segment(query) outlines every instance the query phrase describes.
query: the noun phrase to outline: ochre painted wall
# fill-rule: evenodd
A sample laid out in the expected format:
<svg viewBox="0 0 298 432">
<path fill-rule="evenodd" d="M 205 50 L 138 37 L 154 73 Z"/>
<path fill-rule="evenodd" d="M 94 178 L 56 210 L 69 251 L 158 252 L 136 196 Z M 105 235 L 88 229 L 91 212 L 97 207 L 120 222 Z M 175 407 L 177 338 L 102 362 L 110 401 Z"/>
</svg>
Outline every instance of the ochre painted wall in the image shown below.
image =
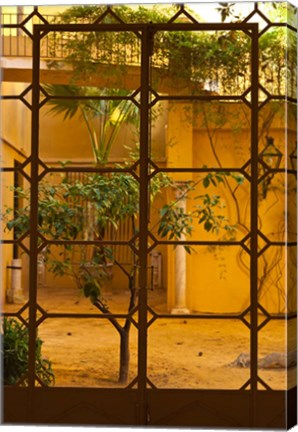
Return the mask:
<svg viewBox="0 0 298 432">
<path fill-rule="evenodd" d="M 224 168 L 241 167 L 249 159 L 250 135 L 249 129 L 250 123 L 248 107 L 234 103 L 217 105 L 211 109 L 207 106 L 198 106 L 187 103 L 169 103 L 162 107 L 159 119 L 152 130 L 153 142 L 152 160 L 159 165 L 172 168 L 215 167 L 219 160 Z M 249 305 L 249 255 L 240 247 L 198 246 L 191 255 L 187 255 L 187 283 L 186 298 L 187 306 L 191 311 L 210 312 L 239 312 Z M 84 124 L 78 117 L 64 123 L 57 117 L 49 116 L 45 106 L 41 111 L 40 134 L 40 156 L 48 165 L 55 164 L 62 160 L 82 161 L 92 163 L 92 158 Z M 190 180 L 198 182 L 196 189 L 186 204 L 189 211 L 196 203 L 194 196 L 206 193 L 220 195 L 226 206 L 220 213 L 226 216 L 230 224 L 238 224 L 236 239 L 241 240 L 248 231 L 250 222 L 249 207 L 250 190 L 248 180 L 238 187 L 233 196 L 228 186 L 212 187 L 205 190 L 202 186 L 202 176 L 194 173 L 171 173 L 172 177 L 178 182 Z M 260 303 L 273 313 L 284 311 L 285 286 L 284 281 L 286 277 L 283 263 L 284 251 L 270 248 L 264 254 L 260 262 L 259 274 L 268 273 L 268 263 L 274 259 L 278 264 L 271 270 L 260 296 Z M 2 137 L 25 154 L 29 155 L 30 141 L 30 111 L 21 101 L 1 101 L 6 104 L 2 109 Z M 280 176 L 275 176 L 265 198 L 261 187 L 260 192 L 261 199 L 259 203 L 261 218 L 261 231 L 273 241 L 284 230 L 280 227 L 284 220 L 284 179 Z M 175 306 L 174 288 L 175 284 L 175 276 L 174 251 L 172 246 L 158 246 L 163 256 L 163 286 L 167 293 L 168 311 Z M 275 116 L 267 131 L 263 126 L 268 115 L 263 107 L 263 116 L 260 121 L 260 149 L 264 147 L 267 133 L 274 137 L 276 145 L 284 155 L 285 151 L 285 122 L 281 106 L 281 114 Z M 134 135 L 130 127 L 124 127 L 112 153 L 112 159 L 121 161 L 127 154 L 123 146 L 133 144 Z M 196 222 L 192 240 L 216 240 L 223 237 L 222 231 L 218 235 L 206 233 Z M 12 166 L 14 158 L 19 160 L 19 156 L 10 146 L 3 144 L 3 166 Z M 173 199 L 170 192 L 154 203 L 152 210 L 152 227 L 158 222 L 158 210 L 164 202 Z M 4 83 L 2 91 L 6 93 L 19 94 L 26 85 Z M 69 279 L 54 280 L 49 273 L 46 276 L 46 284 L 61 284 L 66 287 L 72 285 Z M 3 248 L 3 269 L 12 257 L 12 248 L 9 244 Z M 290 120 L 288 127 L 289 146 L 295 138 L 295 129 L 294 120 Z M 11 205 L 11 195 L 7 193 L 3 182 L 3 204 Z M 122 287 L 123 277 L 114 276 L 113 283 L 115 287 Z M 2 272 L 2 281 L 4 289 L 8 283 L 6 272 Z M 228 178 L 230 188 L 234 189 L 236 185 L 235 180 Z M 12 181 L 11 174 L 5 174 L 7 185 Z M 24 270 L 24 278 L 28 281 L 28 276 Z M 29 285 L 24 281 L 24 289 Z M 11 117 L 15 119 L 12 127 Z M 285 164 L 284 157 L 281 166 Z"/>
<path fill-rule="evenodd" d="M 6 268 L 11 265 L 11 261 L 13 257 L 13 246 L 10 244 L 2 244 L 1 267 L 1 277 L 2 297 L 2 301 L 5 301 L 6 291 L 11 285 L 11 269 Z M 14 208 L 14 195 L 11 187 L 14 183 L 14 172 L 1 172 L 1 209 L 4 214 L 8 208 Z M 26 159 L 21 154 L 5 142 L 2 141 L 1 146 L 1 158 L 3 166 L 10 167 L 14 166 L 15 161 L 22 163 Z M 28 255 L 19 248 L 18 258 L 22 258 L 23 263 L 22 282 L 22 286 L 26 292 L 28 289 Z M 13 240 L 13 232 L 5 228 L 5 223 L 1 221 L 1 239 L 6 240 Z M 28 183 L 22 175 L 19 175 L 19 182 L 28 188 Z M 23 244 L 28 247 L 28 239 L 23 239 Z"/>
<path fill-rule="evenodd" d="M 169 110 L 168 127 L 173 133 L 168 135 L 169 144 L 175 143 L 179 150 L 175 153 L 174 146 L 167 149 L 167 165 L 180 168 L 203 167 L 241 168 L 250 158 L 250 120 L 248 108 L 239 104 L 218 103 L 213 105 L 194 106 L 192 112 L 188 105 L 182 108 L 181 104 Z M 246 251 L 240 246 L 195 246 L 191 255 L 186 256 L 186 306 L 190 311 L 224 313 L 240 313 L 250 304 L 250 282 L 249 278 L 250 258 Z M 277 313 L 295 310 L 295 300 L 286 300 L 285 290 L 286 272 L 286 251 L 284 247 L 272 246 L 259 257 L 259 303 L 272 313 Z M 187 179 L 198 182 L 193 196 L 207 193 L 211 196 L 217 194 L 225 202 L 225 209 L 215 209 L 218 214 L 225 215 L 231 225 L 237 224 L 237 228 L 235 240 L 241 241 L 250 230 L 250 185 L 247 180 L 235 189 L 237 183 L 229 177 L 225 186 L 203 188 L 202 183 L 203 176 L 193 173 L 192 177 L 187 175 Z M 285 241 L 285 202 L 286 194 L 285 177 L 282 173 L 274 175 L 266 193 L 261 184 L 259 190 L 259 229 L 271 241 Z M 280 104 L 280 110 L 266 128 L 266 122 L 276 108 L 269 105 L 263 108 L 259 126 L 260 134 L 259 147 L 261 152 L 266 144 L 266 135 L 272 136 L 278 149 L 287 156 L 287 146 L 293 148 L 295 144 L 295 117 L 291 116 L 286 126 L 284 106 Z M 168 306 L 170 311 L 175 305 L 174 291 L 175 287 L 175 252 L 170 245 L 168 251 Z M 195 227 L 190 240 L 207 241 L 227 240 L 226 232 L 222 230 L 217 234 L 207 233 L 194 221 Z M 289 225 L 289 232 L 295 232 L 294 223 L 295 191 L 292 191 L 292 208 L 293 216 Z M 186 116 L 194 126 L 192 134 L 188 134 Z M 192 209 L 196 202 L 191 199 L 187 201 L 188 211 Z M 267 244 L 259 238 L 259 246 L 260 250 Z M 295 262 L 293 249 L 287 254 Z M 285 167 L 285 156 L 282 157 L 280 168 Z M 288 282 L 288 287 L 294 292 L 293 281 Z M 286 127 L 288 143 L 286 147 Z M 179 173 L 180 179 L 185 174 Z M 295 187 L 292 181 L 292 189 Z"/>
<path fill-rule="evenodd" d="M 31 126 L 31 112 L 25 104 L 21 101 L 2 99 L 0 103 L 1 121 L 0 123 L 1 127 L 1 166 L 6 167 L 13 168 L 16 160 L 16 162 L 22 163 L 30 153 L 31 141 L 30 124 Z M 1 261 L 2 265 L 1 277 L 2 297 L 2 301 L 5 299 L 6 291 L 10 286 L 11 282 L 11 269 L 7 269 L 7 266 L 11 265 L 11 260 L 13 257 L 13 246 L 9 244 L 3 244 Z M 11 189 L 14 183 L 14 174 L 11 172 L 1 172 L 1 206 L 3 213 L 8 208 L 13 208 L 13 192 Z M 19 95 L 27 88 L 28 84 L 22 83 L 1 83 L 1 94 L 15 96 Z M 26 292 L 28 289 L 28 257 L 25 252 L 21 254 L 21 250 L 19 247 L 19 254 L 23 262 L 22 285 Z M 13 233 L 5 228 L 4 223 L 1 223 L 2 240 L 13 240 Z M 19 181 L 25 188 L 29 187 L 26 178 L 20 174 Z M 30 168 L 28 165 L 23 171 L 30 173 Z M 28 239 L 22 242 L 27 245 Z M 30 92 L 27 97 L 30 97 Z"/>
</svg>

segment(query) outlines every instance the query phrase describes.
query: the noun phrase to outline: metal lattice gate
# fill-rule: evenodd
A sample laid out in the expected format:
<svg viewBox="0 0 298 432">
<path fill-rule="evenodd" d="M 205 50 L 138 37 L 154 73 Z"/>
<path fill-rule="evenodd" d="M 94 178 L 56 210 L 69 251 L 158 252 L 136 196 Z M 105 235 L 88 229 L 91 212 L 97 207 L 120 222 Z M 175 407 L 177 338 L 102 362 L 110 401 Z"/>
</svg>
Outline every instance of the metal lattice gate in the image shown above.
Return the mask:
<svg viewBox="0 0 298 432">
<path fill-rule="evenodd" d="M 3 241 L 19 245 L 29 256 L 29 299 L 20 310 L 12 313 L 5 311 L 4 315 L 22 318 L 24 311 L 28 310 L 29 354 L 28 385 L 4 386 L 4 423 L 36 423 L 122 425 L 227 427 L 284 427 L 291 422 L 286 406 L 287 393 L 294 397 L 295 387 L 289 391 L 272 389 L 258 369 L 259 353 L 258 336 L 263 327 L 274 319 L 295 319 L 295 314 L 272 316 L 260 302 L 258 288 L 260 281 L 258 274 L 259 260 L 268 248 L 280 246 L 295 247 L 295 241 L 277 241 L 262 233 L 258 220 L 260 185 L 267 178 L 280 172 L 285 177 L 296 173 L 291 169 L 269 166 L 262 159 L 259 147 L 259 121 L 260 111 L 266 103 L 275 97 L 259 83 L 259 39 L 262 33 L 257 25 L 246 19 L 240 23 L 203 24 L 198 22 L 182 8 L 170 22 L 158 24 L 127 24 L 117 19 L 117 15 L 108 8 L 116 23 L 106 23 L 99 18 L 94 24 L 50 24 L 36 9 L 33 14 L 42 21 L 34 27 L 32 36 L 33 50 L 32 83 L 18 98 L 31 109 L 31 155 L 15 168 L 4 167 L 3 173 L 17 170 L 30 183 L 30 230 L 17 239 Z M 140 47 L 140 75 L 130 94 L 125 96 L 95 95 L 92 100 L 129 100 L 139 109 L 139 131 L 140 155 L 129 167 L 79 165 L 51 166 L 40 156 L 40 141 L 42 108 L 52 99 L 76 100 L 85 97 L 74 95 L 53 96 L 42 87 L 47 78 L 41 66 L 43 41 L 51 34 L 67 35 L 75 40 L 76 33 L 97 34 L 132 34 Z M 58 319 L 128 320 L 137 332 L 137 374 L 124 388 L 85 388 L 60 386 L 46 387 L 37 375 L 35 367 L 35 348 L 38 328 L 45 320 Z M 139 190 L 139 215 L 134 236 L 120 240 L 96 238 L 75 241 L 51 239 L 41 234 L 38 211 L 39 185 L 48 174 L 78 173 L 107 175 L 127 173 L 137 182 Z M 168 323 L 176 320 L 197 323 L 200 333 L 200 322 L 206 320 L 214 322 L 214 329 L 226 320 L 239 323 L 248 329 L 250 358 L 247 379 L 237 388 L 204 388 L 193 386 L 176 388 L 174 384 L 160 386 L 154 382 L 154 376 L 148 372 L 148 352 L 151 348 L 148 334 L 156 323 Z M 195 248 L 212 247 L 239 248 L 246 254 L 249 268 L 249 303 L 240 313 L 190 313 L 179 303 L 173 313 L 159 312 L 151 305 L 148 291 L 150 287 L 149 254 L 157 247 L 174 247 L 180 251 L 186 246 Z M 122 268 L 137 291 L 138 300 L 130 304 L 127 313 L 112 313 L 101 310 L 101 314 L 52 312 L 44 309 L 38 298 L 38 256 L 47 247 L 74 244 L 89 246 L 126 247 L 133 251 L 137 269 L 133 274 Z M 153 231 L 150 219 L 150 191 L 152 180 L 161 173 L 175 175 L 182 191 L 186 180 L 194 176 L 239 175 L 246 181 L 250 200 L 248 213 L 249 229 L 240 238 L 215 240 L 183 237 L 172 240 L 161 238 Z M 192 165 L 168 166 L 158 163 L 151 148 L 153 111 L 159 102 L 179 106 L 219 103 L 242 103 L 247 111 L 250 125 L 249 138 L 246 142 L 249 157 L 240 164 L 221 166 Z M 169 91 L 171 77 L 162 74 L 162 68 L 155 42 L 156 34 L 171 34 L 171 32 L 196 33 L 212 32 L 219 38 L 228 34 L 245 34 L 250 48 L 248 54 L 248 79 L 242 92 L 237 94 L 220 86 L 213 90 L 200 87 L 178 88 L 178 78 L 174 76 L 174 84 Z M 32 102 L 27 101 L 26 94 L 32 90 Z M 181 14 L 187 22 L 176 22 Z M 229 376 L 231 369 L 227 368 L 221 371 Z M 26 237 L 30 239 L 28 246 L 23 245 Z M 25 30 L 25 24 L 20 23 L 18 29 Z M 286 96 L 277 96 L 276 100 L 285 100 Z M 4 23 L 4 30 L 14 26 Z M 266 318 L 260 323 L 260 312 Z M 261 91 L 267 98 L 260 98 Z M 294 97 L 287 100 L 295 103 Z M 176 68 L 177 64 L 167 65 Z M 11 97 L 3 95 L 4 100 Z"/>
</svg>

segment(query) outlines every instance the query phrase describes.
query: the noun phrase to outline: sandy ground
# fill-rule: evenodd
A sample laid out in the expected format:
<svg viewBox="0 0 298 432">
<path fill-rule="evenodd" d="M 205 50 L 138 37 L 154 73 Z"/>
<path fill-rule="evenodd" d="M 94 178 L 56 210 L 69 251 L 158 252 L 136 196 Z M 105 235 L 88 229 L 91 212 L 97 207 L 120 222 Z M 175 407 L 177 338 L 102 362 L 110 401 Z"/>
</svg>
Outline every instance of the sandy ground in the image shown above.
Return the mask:
<svg viewBox="0 0 298 432">
<path fill-rule="evenodd" d="M 168 319 L 158 319 L 148 328 L 148 378 L 159 388 L 235 389 L 239 389 L 249 378 L 249 369 L 229 366 L 241 353 L 249 353 L 249 329 L 238 320 L 200 320 L 194 319 L 170 318 Z M 56 379 L 55 386 L 90 387 L 118 387 L 119 349 L 119 334 L 107 319 L 48 318 L 38 327 L 39 336 L 43 341 L 43 355 L 51 360 Z M 66 313 L 98 313 L 87 299 L 79 297 L 76 289 L 43 288 L 39 289 L 38 302 L 47 312 Z M 259 358 L 273 352 L 285 352 L 285 324 L 281 321 L 271 321 L 259 332 Z M 283 368 L 278 369 L 259 370 L 259 375 L 272 389 L 284 389 L 295 384 L 296 368 L 289 369 L 288 376 Z M 117 293 L 109 291 L 103 294 L 113 313 L 125 313 L 129 297 L 128 292 Z M 129 380 L 132 381 L 137 375 L 137 361 L 138 329 L 132 324 L 130 335 L 130 369 Z M 166 312 L 165 290 L 157 290 L 149 295 L 149 305 L 160 312 Z M 289 346 L 290 350 L 295 349 L 295 333 L 290 331 Z M 5 310 L 9 311 L 16 310 L 17 305 L 6 305 Z M 290 325 L 293 330 L 297 323 L 291 320 Z M 137 313 L 133 316 L 137 323 Z"/>
</svg>

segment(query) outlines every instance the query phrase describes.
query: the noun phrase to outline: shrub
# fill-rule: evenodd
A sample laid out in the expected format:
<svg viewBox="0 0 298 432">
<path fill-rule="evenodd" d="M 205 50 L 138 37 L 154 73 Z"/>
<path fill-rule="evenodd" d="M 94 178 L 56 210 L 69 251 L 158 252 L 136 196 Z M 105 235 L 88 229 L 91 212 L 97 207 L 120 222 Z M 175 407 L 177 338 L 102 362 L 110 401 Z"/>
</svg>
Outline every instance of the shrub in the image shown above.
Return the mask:
<svg viewBox="0 0 298 432">
<path fill-rule="evenodd" d="M 15 385 L 24 377 L 21 385 L 28 385 L 28 379 L 26 375 L 28 371 L 29 345 L 29 332 L 26 326 L 13 319 L 4 318 L 1 336 L 2 341 L 1 350 L 3 370 L 3 375 L 2 377 L 4 385 Z M 46 386 L 54 383 L 54 375 L 50 361 L 42 357 L 41 349 L 43 341 L 37 337 L 36 340 L 36 349 L 35 353 L 36 357 L 35 361 L 36 375 Z"/>
</svg>

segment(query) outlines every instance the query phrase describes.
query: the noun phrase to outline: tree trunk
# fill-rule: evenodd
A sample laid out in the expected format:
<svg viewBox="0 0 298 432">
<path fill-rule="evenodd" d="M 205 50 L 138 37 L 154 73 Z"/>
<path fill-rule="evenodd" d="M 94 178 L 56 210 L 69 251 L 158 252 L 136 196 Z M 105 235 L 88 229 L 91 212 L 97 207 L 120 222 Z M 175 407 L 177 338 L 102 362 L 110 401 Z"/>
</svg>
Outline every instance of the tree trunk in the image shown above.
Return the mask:
<svg viewBox="0 0 298 432">
<path fill-rule="evenodd" d="M 130 353 L 129 346 L 129 336 L 130 326 L 129 326 L 122 328 L 120 335 L 120 359 L 119 378 L 118 382 L 121 384 L 126 384 L 128 380 L 129 370 Z"/>
</svg>

